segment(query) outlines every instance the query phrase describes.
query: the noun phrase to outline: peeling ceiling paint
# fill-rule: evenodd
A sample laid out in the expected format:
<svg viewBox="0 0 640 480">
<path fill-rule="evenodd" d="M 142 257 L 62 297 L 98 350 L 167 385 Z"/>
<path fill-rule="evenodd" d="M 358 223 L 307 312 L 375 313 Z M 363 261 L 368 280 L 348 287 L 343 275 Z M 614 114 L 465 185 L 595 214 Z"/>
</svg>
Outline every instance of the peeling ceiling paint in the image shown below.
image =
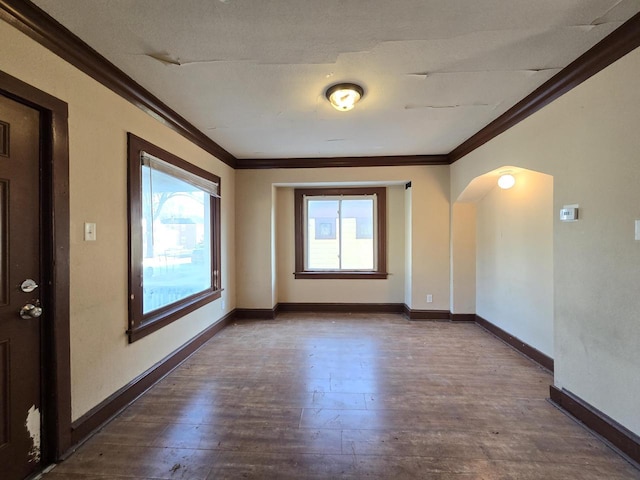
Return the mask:
<svg viewBox="0 0 640 480">
<path fill-rule="evenodd" d="M 526 96 L 640 10 L 640 0 L 400 0 L 389 2 L 384 0 L 301 2 L 297 0 L 271 0 L 259 2 L 232 0 L 37 0 L 33 1 L 156 96 L 238 158 L 254 158 L 438 154 L 447 153 Z M 366 95 L 352 112 L 336 112 L 323 97 L 328 85 L 345 80 L 363 85 Z"/>
<path fill-rule="evenodd" d="M 486 104 L 478 103 L 473 104 L 466 104 L 444 105 L 409 105 L 405 106 L 405 109 L 442 109 L 463 108 L 488 107 L 495 108 L 497 105 Z"/>
<path fill-rule="evenodd" d="M 175 58 L 171 55 L 167 53 L 147 53 L 142 55 L 147 57 L 158 61 L 163 64 L 167 65 L 178 66 L 186 66 L 196 64 L 213 63 L 221 61 L 219 60 L 182 60 L 178 58 Z"/>
<path fill-rule="evenodd" d="M 545 67 L 541 68 L 518 69 L 508 70 L 470 70 L 440 71 L 426 72 L 410 73 L 406 75 L 417 77 L 421 77 L 425 78 L 430 77 L 437 75 L 455 75 L 463 73 L 475 73 L 498 72 L 514 72 L 531 73 L 533 74 L 541 72 L 552 71 L 556 72 L 560 71 L 564 67 Z"/>
</svg>

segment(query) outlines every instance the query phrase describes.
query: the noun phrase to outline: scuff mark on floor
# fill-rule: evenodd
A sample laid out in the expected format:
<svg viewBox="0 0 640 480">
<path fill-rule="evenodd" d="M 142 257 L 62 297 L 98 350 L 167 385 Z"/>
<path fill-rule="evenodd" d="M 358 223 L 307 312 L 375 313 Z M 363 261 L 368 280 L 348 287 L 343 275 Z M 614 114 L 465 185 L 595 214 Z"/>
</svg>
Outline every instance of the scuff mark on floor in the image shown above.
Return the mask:
<svg viewBox="0 0 640 480">
<path fill-rule="evenodd" d="M 25 425 L 31 439 L 32 443 L 31 449 L 28 453 L 30 463 L 36 463 L 40 462 L 41 454 L 41 440 L 40 436 L 41 430 L 41 415 L 39 409 L 34 405 L 32 405 L 27 414 Z"/>
</svg>

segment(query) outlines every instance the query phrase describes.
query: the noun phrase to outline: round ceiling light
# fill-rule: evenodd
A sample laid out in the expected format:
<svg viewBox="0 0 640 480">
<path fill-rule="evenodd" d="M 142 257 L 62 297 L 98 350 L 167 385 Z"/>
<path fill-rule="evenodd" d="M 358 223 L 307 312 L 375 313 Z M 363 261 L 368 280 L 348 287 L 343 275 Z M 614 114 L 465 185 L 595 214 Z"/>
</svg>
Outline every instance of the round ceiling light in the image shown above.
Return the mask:
<svg viewBox="0 0 640 480">
<path fill-rule="evenodd" d="M 512 188 L 515 184 L 515 178 L 513 175 L 509 174 L 502 174 L 498 180 L 498 186 L 503 189 L 508 189 Z"/>
<path fill-rule="evenodd" d="M 329 87 L 326 92 L 326 97 L 335 109 L 341 111 L 348 111 L 354 108 L 355 104 L 363 97 L 364 91 L 362 87 L 356 84 L 350 83 L 341 83 Z"/>
</svg>

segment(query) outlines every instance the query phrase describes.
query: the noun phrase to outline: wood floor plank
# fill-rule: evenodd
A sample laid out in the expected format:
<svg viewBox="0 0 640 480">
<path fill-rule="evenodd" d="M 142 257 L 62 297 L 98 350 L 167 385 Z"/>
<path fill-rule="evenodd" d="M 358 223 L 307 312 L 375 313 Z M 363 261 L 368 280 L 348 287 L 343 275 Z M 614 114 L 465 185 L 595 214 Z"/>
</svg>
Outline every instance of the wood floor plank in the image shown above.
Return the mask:
<svg viewBox="0 0 640 480">
<path fill-rule="evenodd" d="M 207 478 L 215 462 L 215 452 L 211 451 L 194 449 L 160 448 L 123 445 L 102 444 L 98 442 L 89 442 L 73 454 L 72 458 L 55 467 L 52 473 L 66 475 L 70 474 L 116 476 L 131 478 L 145 478 L 198 480 Z"/>
<path fill-rule="evenodd" d="M 640 471 L 546 400 L 553 376 L 475 325 L 444 322 L 409 322 L 400 315 L 284 313 L 272 321 L 239 321 L 230 325 L 124 411 L 69 458 L 44 476 L 44 480 L 164 479 L 247 479 L 410 479 L 419 478 L 459 480 L 484 479 L 640 480 Z"/>
</svg>

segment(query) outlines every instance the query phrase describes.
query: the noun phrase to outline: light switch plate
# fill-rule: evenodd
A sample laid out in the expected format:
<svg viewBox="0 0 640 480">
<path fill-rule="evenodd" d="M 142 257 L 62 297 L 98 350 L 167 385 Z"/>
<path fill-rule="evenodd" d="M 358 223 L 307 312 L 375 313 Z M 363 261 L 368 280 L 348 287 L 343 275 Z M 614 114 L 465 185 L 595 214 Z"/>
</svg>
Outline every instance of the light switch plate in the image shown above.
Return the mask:
<svg viewBox="0 0 640 480">
<path fill-rule="evenodd" d="M 640 220 L 635 220 L 635 240 L 640 240 Z"/>
<path fill-rule="evenodd" d="M 96 223 L 91 223 L 85 222 L 84 227 L 84 240 L 87 241 L 96 241 L 97 238 L 96 233 Z"/>
</svg>

